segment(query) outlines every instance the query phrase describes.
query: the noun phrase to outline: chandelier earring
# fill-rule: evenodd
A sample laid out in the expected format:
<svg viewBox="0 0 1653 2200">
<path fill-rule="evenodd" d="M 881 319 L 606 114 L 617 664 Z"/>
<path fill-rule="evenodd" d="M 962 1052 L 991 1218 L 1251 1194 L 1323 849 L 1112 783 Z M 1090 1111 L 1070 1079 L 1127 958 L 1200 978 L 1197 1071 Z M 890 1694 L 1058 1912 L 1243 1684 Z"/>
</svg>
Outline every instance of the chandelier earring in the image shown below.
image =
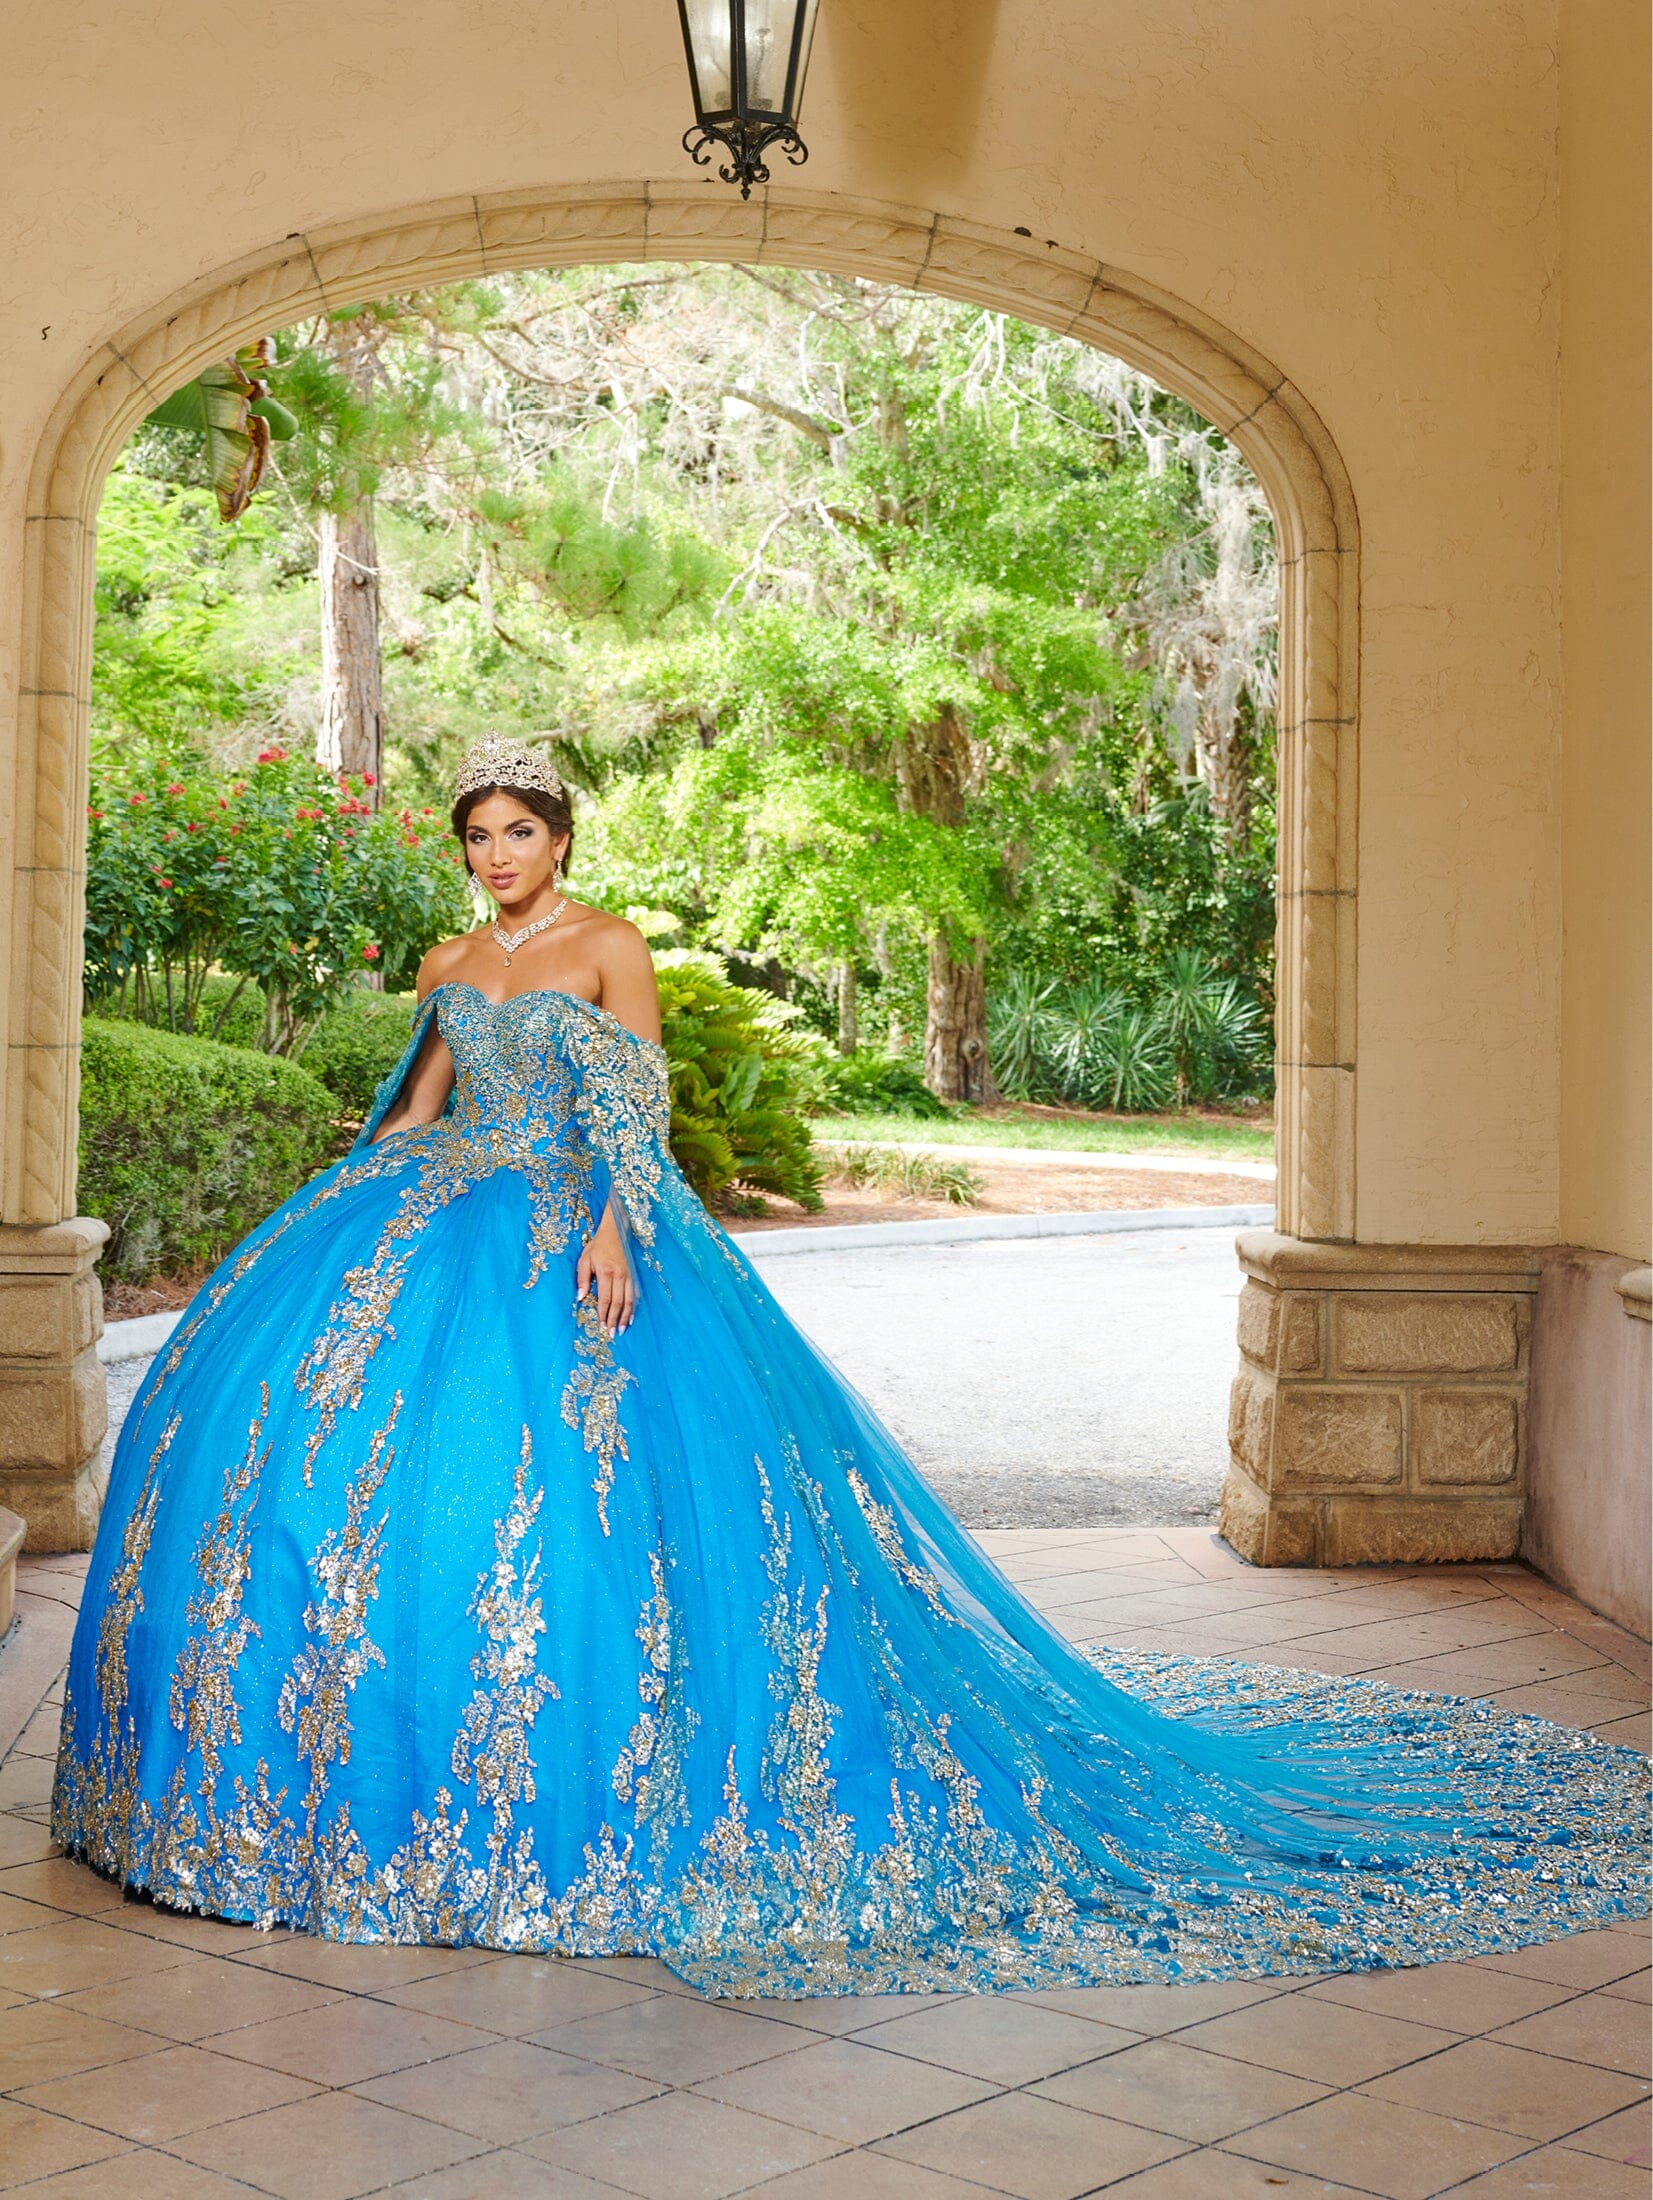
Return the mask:
<svg viewBox="0 0 1653 2200">
<path fill-rule="evenodd" d="M 490 922 L 492 913 L 490 901 L 476 873 L 473 869 L 468 876 L 468 891 L 478 924 Z"/>
</svg>

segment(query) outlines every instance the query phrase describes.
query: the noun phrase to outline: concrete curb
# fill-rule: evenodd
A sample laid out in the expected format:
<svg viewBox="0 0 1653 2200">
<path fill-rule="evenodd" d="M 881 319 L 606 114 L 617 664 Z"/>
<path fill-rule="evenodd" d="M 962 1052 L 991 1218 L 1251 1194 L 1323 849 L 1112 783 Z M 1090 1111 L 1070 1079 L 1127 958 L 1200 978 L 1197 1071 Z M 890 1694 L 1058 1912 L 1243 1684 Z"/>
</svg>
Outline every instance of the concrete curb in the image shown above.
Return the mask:
<svg viewBox="0 0 1653 2200">
<path fill-rule="evenodd" d="M 114 1321 L 106 1326 L 96 1345 L 97 1357 L 105 1364 L 113 1364 L 121 1361 L 153 1354 L 168 1340 L 181 1318 L 181 1310 Z"/>
<path fill-rule="evenodd" d="M 1183 1228 L 1248 1228 L 1272 1224 L 1274 1207 L 1249 1205 L 1148 1210 L 1106 1210 L 1027 1215 L 974 1215 L 907 1222 L 788 1229 L 735 1235 L 734 1241 L 746 1258 L 904 1245 L 949 1245 L 989 1239 L 1032 1239 L 1055 1236 L 1115 1234 Z"/>
<path fill-rule="evenodd" d="M 1236 1229 L 1272 1224 L 1274 1207 L 1261 1205 L 1157 1210 L 1113 1210 L 1027 1215 L 974 1215 L 907 1222 L 790 1229 L 740 1235 L 734 1240 L 748 1259 L 859 1248 L 874 1249 L 896 1245 L 950 1245 L 988 1239 L 1031 1239 L 1051 1236 L 1117 1234 L 1136 1231 L 1216 1227 Z M 105 1365 L 154 1354 L 167 1342 L 181 1318 L 181 1313 L 162 1313 L 111 1322 L 97 1342 L 97 1356 Z"/>
</svg>

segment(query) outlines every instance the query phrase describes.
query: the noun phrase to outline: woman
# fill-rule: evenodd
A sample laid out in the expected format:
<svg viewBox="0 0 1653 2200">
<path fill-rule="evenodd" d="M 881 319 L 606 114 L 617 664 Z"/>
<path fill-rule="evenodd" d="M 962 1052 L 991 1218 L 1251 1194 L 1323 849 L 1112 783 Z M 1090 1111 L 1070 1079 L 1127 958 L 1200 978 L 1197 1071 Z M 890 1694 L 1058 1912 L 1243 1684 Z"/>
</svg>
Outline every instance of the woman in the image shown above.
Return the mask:
<svg viewBox="0 0 1653 2200">
<path fill-rule="evenodd" d="M 1642 1910 L 1641 1758 L 1569 1731 L 1461 1701 L 1205 1661 L 1081 1655 L 1037 1616 L 939 1505 L 888 1434 L 789 1322 L 671 1163 L 664 1059 L 649 956 L 634 929 L 562 894 L 573 821 L 561 783 L 534 749 L 493 739 L 465 760 L 454 829 L 501 917 L 426 957 L 412 1042 L 351 1154 L 279 1208 L 203 1287 L 122 1434 L 73 1653 L 53 1814 L 64 1847 L 162 1901 L 356 1941 L 428 1941 L 581 1954 L 652 1952 L 703 1989 L 730 1995 L 1048 1986 L 1396 1965 L 1513 1946 Z"/>
</svg>

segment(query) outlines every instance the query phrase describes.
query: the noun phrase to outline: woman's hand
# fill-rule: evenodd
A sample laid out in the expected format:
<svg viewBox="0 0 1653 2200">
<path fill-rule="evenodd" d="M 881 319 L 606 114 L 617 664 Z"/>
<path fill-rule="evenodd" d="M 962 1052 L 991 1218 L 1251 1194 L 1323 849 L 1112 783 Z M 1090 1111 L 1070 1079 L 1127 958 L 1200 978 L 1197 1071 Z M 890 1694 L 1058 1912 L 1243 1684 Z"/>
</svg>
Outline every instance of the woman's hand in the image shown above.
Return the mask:
<svg viewBox="0 0 1653 2200">
<path fill-rule="evenodd" d="M 601 1225 L 580 1254 L 576 1275 L 576 1298 L 583 1301 L 593 1291 L 599 1318 L 610 1337 L 629 1327 L 634 1315 L 635 1291 L 618 1226 L 611 1210 L 606 1210 Z"/>
</svg>

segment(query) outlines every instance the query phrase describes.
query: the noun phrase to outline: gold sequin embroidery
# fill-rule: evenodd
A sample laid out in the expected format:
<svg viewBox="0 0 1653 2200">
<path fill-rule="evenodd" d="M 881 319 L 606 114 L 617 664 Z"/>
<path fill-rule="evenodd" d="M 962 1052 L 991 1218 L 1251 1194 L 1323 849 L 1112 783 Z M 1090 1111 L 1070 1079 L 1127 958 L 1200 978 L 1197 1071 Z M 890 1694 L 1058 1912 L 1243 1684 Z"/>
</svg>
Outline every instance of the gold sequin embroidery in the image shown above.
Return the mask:
<svg viewBox="0 0 1653 2200">
<path fill-rule="evenodd" d="M 625 1387 L 634 1378 L 617 1363 L 594 1297 L 589 1294 L 577 1302 L 574 1317 L 574 1363 L 561 1400 L 561 1417 L 566 1426 L 579 1432 L 586 1451 L 597 1458 L 597 1473 L 591 1486 L 597 1498 L 598 1517 L 605 1536 L 610 1532 L 607 1503 L 614 1484 L 616 1459 L 629 1460 L 628 1445 L 618 1406 Z"/>
</svg>

